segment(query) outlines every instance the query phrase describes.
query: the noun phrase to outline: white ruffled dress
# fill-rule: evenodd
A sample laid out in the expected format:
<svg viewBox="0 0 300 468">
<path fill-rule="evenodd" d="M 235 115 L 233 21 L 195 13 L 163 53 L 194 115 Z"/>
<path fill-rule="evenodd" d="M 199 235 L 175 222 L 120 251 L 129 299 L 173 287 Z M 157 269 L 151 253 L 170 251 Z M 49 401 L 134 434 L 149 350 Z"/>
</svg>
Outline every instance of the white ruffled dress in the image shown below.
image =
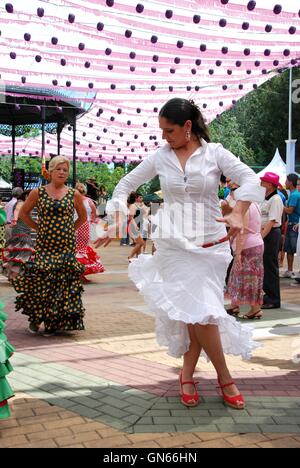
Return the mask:
<svg viewBox="0 0 300 468">
<path fill-rule="evenodd" d="M 202 146 L 188 159 L 184 172 L 174 151 L 167 144 L 149 157 L 121 180 L 107 206 L 107 213 L 119 210 L 127 213 L 126 202 L 128 194 L 158 174 L 164 198 L 164 206 L 152 218 L 152 224 L 155 228 L 153 236 L 157 250 L 154 255 L 141 255 L 129 265 L 129 276 L 144 297 L 149 313 L 155 317 L 157 342 L 163 346 L 167 346 L 169 355 L 179 358 L 188 350 L 190 342 L 187 324 L 213 324 L 219 327 L 224 353 L 250 358 L 252 350 L 259 345 L 252 340 L 252 328 L 241 324 L 226 313 L 224 306 L 224 288 L 226 271 L 231 259 L 231 255 L 228 242 L 205 248 L 198 246 L 211 242 L 217 241 L 226 235 L 225 224 L 216 222 L 216 218 L 221 216 L 217 194 L 221 172 L 241 186 L 235 193 L 235 199 L 247 201 L 263 201 L 265 192 L 258 178 L 252 170 L 219 144 L 207 143 L 202 139 Z"/>
</svg>

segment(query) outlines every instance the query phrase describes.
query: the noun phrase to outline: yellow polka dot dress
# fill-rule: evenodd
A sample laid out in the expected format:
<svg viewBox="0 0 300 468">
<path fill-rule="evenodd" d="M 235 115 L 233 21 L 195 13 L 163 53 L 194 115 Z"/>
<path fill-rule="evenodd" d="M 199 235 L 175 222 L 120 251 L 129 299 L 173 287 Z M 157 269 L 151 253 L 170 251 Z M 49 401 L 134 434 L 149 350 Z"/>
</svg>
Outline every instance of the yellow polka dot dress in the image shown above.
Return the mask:
<svg viewBox="0 0 300 468">
<path fill-rule="evenodd" d="M 44 322 L 45 330 L 84 330 L 83 322 L 84 310 L 81 297 L 83 290 L 80 279 L 85 268 L 75 259 L 74 197 L 74 190 L 70 189 L 61 200 L 56 200 L 49 196 L 45 187 L 40 187 L 37 206 L 39 225 L 35 259 L 34 263 L 25 265 L 22 273 L 14 282 L 14 287 L 19 294 L 16 299 L 16 310 L 22 310 L 22 313 L 28 316 L 29 321 L 38 324 Z"/>
</svg>

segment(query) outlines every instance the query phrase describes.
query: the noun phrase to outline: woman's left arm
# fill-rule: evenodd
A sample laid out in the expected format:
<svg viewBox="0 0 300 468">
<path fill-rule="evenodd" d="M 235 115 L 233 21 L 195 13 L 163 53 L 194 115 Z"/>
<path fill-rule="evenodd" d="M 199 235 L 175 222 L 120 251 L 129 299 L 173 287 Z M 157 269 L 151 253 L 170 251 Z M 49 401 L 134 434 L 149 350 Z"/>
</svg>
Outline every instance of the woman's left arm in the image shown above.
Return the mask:
<svg viewBox="0 0 300 468">
<path fill-rule="evenodd" d="M 75 230 L 76 230 L 83 224 L 87 221 L 87 213 L 85 207 L 83 203 L 83 199 L 79 192 L 75 189 L 74 200 L 74 206 L 78 216 L 77 220 L 75 222 Z"/>
<path fill-rule="evenodd" d="M 252 169 L 240 161 L 237 157 L 227 150 L 220 144 L 216 150 L 217 163 L 221 172 L 227 177 L 240 186 L 235 192 L 234 196 L 237 203 L 230 214 L 218 219 L 219 222 L 227 223 L 230 227 L 227 238 L 234 237 L 243 229 L 243 219 L 252 201 L 253 202 L 262 202 L 265 198 L 265 189 L 261 186 L 259 178 Z"/>
</svg>

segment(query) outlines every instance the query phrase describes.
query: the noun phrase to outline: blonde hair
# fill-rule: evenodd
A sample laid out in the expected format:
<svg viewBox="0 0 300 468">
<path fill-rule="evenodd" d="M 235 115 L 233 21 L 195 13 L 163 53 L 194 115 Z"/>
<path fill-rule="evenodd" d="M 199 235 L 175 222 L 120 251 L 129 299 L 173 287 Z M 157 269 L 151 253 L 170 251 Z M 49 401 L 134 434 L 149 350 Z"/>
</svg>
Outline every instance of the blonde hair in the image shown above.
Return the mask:
<svg viewBox="0 0 300 468">
<path fill-rule="evenodd" d="M 87 193 L 87 189 L 85 185 L 83 183 L 77 182 L 75 187 L 79 192 L 80 193 L 84 195 L 88 194 Z"/>
<path fill-rule="evenodd" d="M 56 168 L 58 165 L 66 163 L 68 167 L 69 170 L 70 168 L 70 163 L 69 159 L 65 156 L 55 156 L 54 158 L 50 160 L 49 167 L 49 173 L 53 172 Z"/>
</svg>

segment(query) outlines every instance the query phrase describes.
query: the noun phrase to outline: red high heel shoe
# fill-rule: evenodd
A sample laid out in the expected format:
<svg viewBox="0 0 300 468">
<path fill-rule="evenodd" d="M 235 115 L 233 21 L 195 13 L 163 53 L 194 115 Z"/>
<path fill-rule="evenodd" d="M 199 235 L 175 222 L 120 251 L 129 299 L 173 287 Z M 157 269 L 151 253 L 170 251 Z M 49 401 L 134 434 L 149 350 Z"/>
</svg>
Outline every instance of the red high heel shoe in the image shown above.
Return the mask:
<svg viewBox="0 0 300 468">
<path fill-rule="evenodd" d="M 180 371 L 180 377 L 179 375 L 180 385 L 180 392 L 181 400 L 182 404 L 189 407 L 193 407 L 198 405 L 199 401 L 199 395 L 196 388 L 196 383 L 198 382 L 192 381 L 182 381 L 182 371 Z M 183 385 L 185 385 L 186 384 L 193 384 L 195 389 L 194 394 L 185 394 L 183 391 Z"/>
<path fill-rule="evenodd" d="M 243 397 L 242 394 L 231 396 L 227 394 L 223 391 L 223 389 L 230 386 L 234 384 L 234 380 L 226 384 L 223 385 L 222 386 L 218 378 L 218 380 L 219 386 L 216 388 L 220 388 L 221 390 L 224 401 L 227 405 L 235 409 L 244 409 L 245 407 L 245 402 Z"/>
</svg>

